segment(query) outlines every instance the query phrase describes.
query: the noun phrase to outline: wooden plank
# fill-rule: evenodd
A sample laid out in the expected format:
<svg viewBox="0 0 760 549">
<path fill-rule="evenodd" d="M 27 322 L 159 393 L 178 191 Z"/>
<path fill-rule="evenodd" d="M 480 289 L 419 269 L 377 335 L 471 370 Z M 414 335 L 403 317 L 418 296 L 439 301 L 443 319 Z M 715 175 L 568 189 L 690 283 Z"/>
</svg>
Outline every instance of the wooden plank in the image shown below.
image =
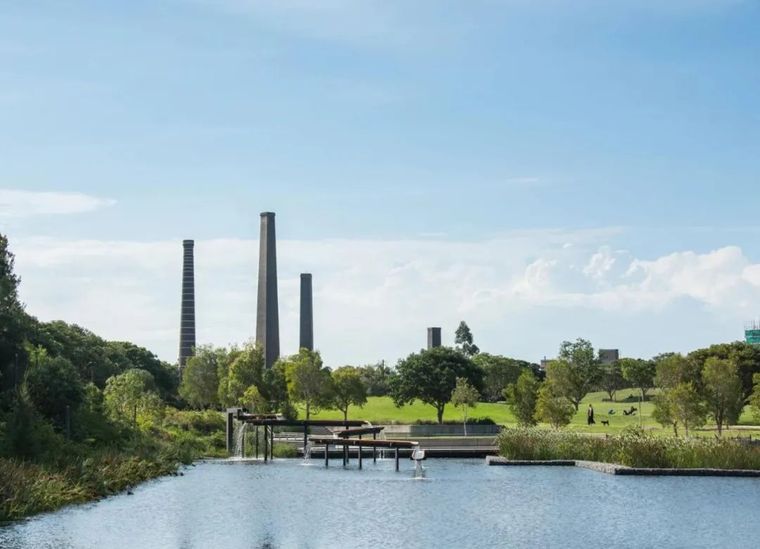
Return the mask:
<svg viewBox="0 0 760 549">
<path fill-rule="evenodd" d="M 361 446 L 381 448 L 412 448 L 418 446 L 418 442 L 407 440 L 365 440 L 340 438 L 322 437 L 315 437 L 313 436 L 308 439 L 315 444 L 329 444 L 339 446 Z"/>
</svg>

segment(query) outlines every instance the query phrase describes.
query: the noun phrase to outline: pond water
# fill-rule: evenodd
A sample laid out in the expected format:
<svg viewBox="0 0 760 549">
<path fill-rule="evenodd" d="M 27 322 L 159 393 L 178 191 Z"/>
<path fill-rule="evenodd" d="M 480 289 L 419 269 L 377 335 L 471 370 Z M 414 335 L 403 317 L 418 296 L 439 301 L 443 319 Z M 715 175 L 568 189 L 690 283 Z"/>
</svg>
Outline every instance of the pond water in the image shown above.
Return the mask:
<svg viewBox="0 0 760 549">
<path fill-rule="evenodd" d="M 52 513 L 0 528 L 0 545 L 3 549 L 50 548 L 149 548 L 390 547 L 409 548 L 514 547 L 760 547 L 760 479 L 703 478 L 653 478 L 617 477 L 571 467 L 487 467 L 482 460 L 436 460 L 425 461 L 426 479 L 413 479 L 414 465 L 404 459 L 401 473 L 393 471 L 393 461 L 366 462 L 361 472 L 354 464 L 344 470 L 337 461 L 327 470 L 319 459 L 306 466 L 299 460 L 277 460 L 271 464 L 249 461 L 209 461 L 187 469 L 184 476 L 163 478 L 138 486 L 132 496 L 122 495 Z"/>
</svg>

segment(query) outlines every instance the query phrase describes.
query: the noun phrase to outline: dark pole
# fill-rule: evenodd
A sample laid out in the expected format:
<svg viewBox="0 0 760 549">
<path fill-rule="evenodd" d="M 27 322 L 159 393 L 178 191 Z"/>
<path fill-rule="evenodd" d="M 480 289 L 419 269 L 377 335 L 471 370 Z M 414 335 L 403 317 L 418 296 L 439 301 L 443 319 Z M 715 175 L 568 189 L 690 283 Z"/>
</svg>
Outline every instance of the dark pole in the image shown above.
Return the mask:
<svg viewBox="0 0 760 549">
<path fill-rule="evenodd" d="M 268 460 L 268 447 L 267 449 L 268 439 L 267 427 L 268 426 L 264 425 L 264 437 L 263 435 L 264 441 L 264 449 L 263 447 L 264 453 L 264 461 L 267 462 Z"/>
<path fill-rule="evenodd" d="M 347 447 L 344 442 L 343 447 L 343 466 L 345 467 L 347 464 Z"/>
<path fill-rule="evenodd" d="M 325 443 L 325 466 L 326 468 L 329 467 L 329 444 L 327 443 Z"/>
<path fill-rule="evenodd" d="M 374 445 L 373 447 L 373 463 L 376 463 L 377 459 L 377 449 Z M 377 438 L 377 434 L 375 433 L 373 433 L 373 440 L 376 440 Z"/>
<path fill-rule="evenodd" d="M 255 456 L 257 460 L 259 456 L 259 427 L 260 426 L 256 425 L 255 438 Z"/>
<path fill-rule="evenodd" d="M 399 469 L 399 449 L 397 446 L 395 449 L 395 469 L 398 473 Z"/>
<path fill-rule="evenodd" d="M 246 443 L 246 431 L 245 433 L 246 424 L 244 423 L 241 427 L 243 430 L 241 438 L 241 458 L 245 458 L 246 454 L 246 447 L 245 449 Z"/>
<path fill-rule="evenodd" d="M 362 463 L 363 465 L 362 456 L 362 448 L 361 444 L 359 444 L 358 449 L 358 463 L 359 469 L 362 469 Z"/>
<path fill-rule="evenodd" d="M 274 426 L 270 426 L 270 459 L 273 460 L 274 458 Z"/>
</svg>

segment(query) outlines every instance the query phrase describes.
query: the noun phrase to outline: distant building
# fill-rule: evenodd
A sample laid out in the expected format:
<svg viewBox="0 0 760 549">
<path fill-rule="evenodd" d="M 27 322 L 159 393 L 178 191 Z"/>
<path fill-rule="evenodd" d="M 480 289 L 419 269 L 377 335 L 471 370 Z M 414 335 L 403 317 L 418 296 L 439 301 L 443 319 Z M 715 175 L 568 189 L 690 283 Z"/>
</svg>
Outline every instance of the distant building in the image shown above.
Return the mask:
<svg viewBox="0 0 760 549">
<path fill-rule="evenodd" d="M 760 319 L 755 321 L 745 323 L 745 331 L 744 329 L 746 343 L 754 345 L 760 345 Z"/>
<path fill-rule="evenodd" d="M 607 365 L 612 364 L 619 360 L 619 349 L 599 349 L 599 360 L 602 365 Z"/>
<path fill-rule="evenodd" d="M 539 369 L 545 372 L 546 372 L 548 365 L 555 359 L 548 359 L 545 357 L 540 361 L 539 368 Z"/>
</svg>

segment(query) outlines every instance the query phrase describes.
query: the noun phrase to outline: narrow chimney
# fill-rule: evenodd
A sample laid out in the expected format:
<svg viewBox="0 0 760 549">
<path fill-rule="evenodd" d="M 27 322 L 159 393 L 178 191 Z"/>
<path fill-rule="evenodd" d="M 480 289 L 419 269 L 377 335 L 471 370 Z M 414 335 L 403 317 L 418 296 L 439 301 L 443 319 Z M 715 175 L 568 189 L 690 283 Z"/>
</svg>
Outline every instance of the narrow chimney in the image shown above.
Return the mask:
<svg viewBox="0 0 760 549">
<path fill-rule="evenodd" d="M 271 368 L 279 357 L 280 350 L 279 337 L 278 300 L 277 279 L 276 252 L 275 219 L 275 214 L 271 212 L 262 212 L 261 216 L 260 235 L 260 249 L 259 262 L 256 343 L 263 349 L 266 368 Z"/>
<path fill-rule="evenodd" d="M 427 330 L 427 348 L 430 349 L 436 348 L 442 346 L 441 327 L 429 327 Z"/>
<path fill-rule="evenodd" d="M 300 341 L 299 348 L 304 348 L 310 350 L 314 350 L 313 324 L 312 274 L 303 272 L 300 276 Z"/>
<path fill-rule="evenodd" d="M 183 272 L 182 281 L 181 312 L 179 358 L 179 365 L 180 369 L 184 368 L 189 358 L 194 355 L 196 343 L 195 320 L 194 264 L 194 240 L 183 240 Z"/>
</svg>

